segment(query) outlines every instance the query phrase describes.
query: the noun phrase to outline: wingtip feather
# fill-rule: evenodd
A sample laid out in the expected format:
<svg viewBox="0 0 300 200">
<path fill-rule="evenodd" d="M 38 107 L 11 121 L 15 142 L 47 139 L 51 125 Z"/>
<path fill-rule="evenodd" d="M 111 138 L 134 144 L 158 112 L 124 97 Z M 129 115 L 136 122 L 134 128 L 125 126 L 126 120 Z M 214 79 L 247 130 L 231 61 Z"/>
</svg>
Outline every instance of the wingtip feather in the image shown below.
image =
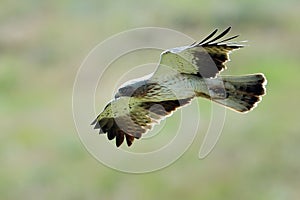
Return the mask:
<svg viewBox="0 0 300 200">
<path fill-rule="evenodd" d="M 98 118 L 97 116 L 97 118 L 89 125 L 93 125 L 97 122 Z"/>
<path fill-rule="evenodd" d="M 218 29 L 216 29 L 201 41 L 197 44 L 200 45 L 204 43 L 212 37 L 217 33 Z"/>
<path fill-rule="evenodd" d="M 223 37 L 228 33 L 229 33 L 232 27 L 230 26 L 227 28 L 222 32 L 214 38 L 211 38 L 217 33 L 218 29 L 216 29 L 210 34 L 201 41 L 202 42 L 197 43 L 197 45 L 216 45 L 233 39 L 238 37 L 240 35 L 236 35 L 223 40 L 218 42 L 217 40 L 218 40 Z"/>
</svg>

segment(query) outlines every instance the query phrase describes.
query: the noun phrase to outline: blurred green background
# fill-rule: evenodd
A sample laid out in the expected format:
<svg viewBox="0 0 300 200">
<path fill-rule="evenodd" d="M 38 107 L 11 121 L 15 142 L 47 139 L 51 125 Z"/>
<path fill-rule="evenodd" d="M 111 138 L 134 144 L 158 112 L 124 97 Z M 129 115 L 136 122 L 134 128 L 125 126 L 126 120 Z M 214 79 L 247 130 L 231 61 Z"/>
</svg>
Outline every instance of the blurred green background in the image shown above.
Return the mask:
<svg viewBox="0 0 300 200">
<path fill-rule="evenodd" d="M 82 1 L 58 0 L 48 1 L 26 0 L 22 1 L 8 0 L 1 0 L 0 11 L 0 111 L 1 123 L 0 146 L 0 199 L 168 199 L 300 199 L 300 146 L 299 99 L 300 69 L 299 62 L 300 30 L 299 15 L 300 1 L 296 0 L 279 1 L 275 0 L 231 1 L 191 1 L 153 0 L 148 2 L 136 1 Z M 212 153 L 204 161 L 197 158 L 203 135 L 198 136 L 188 151 L 177 162 L 162 170 L 152 173 L 137 175 L 121 173 L 110 169 L 97 162 L 85 149 L 78 138 L 73 121 L 71 104 L 72 88 L 76 73 L 83 59 L 94 46 L 108 37 L 125 30 L 145 26 L 156 26 L 174 29 L 184 33 L 196 39 L 200 39 L 216 28 L 224 29 L 229 26 L 233 27 L 232 34 L 241 34 L 240 40 L 249 40 L 249 47 L 232 54 L 227 74 L 240 74 L 264 72 L 268 79 L 267 94 L 258 107 L 253 112 L 243 115 L 228 111 L 222 136 Z M 100 109 L 105 105 L 98 105 Z"/>
</svg>

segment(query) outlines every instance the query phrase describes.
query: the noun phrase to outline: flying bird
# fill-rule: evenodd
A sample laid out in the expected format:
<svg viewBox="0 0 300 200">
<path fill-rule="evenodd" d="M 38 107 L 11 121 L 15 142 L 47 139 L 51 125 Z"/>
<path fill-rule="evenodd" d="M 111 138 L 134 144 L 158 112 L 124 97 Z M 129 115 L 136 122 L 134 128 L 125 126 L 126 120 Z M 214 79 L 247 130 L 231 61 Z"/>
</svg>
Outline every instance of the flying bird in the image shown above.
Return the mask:
<svg viewBox="0 0 300 200">
<path fill-rule="evenodd" d="M 100 134 L 106 133 L 109 140 L 116 139 L 116 146 L 119 147 L 126 138 L 127 145 L 131 146 L 134 140 L 139 138 L 162 120 L 171 115 L 175 110 L 189 104 L 196 97 L 203 97 L 238 112 L 244 113 L 253 109 L 261 99 L 265 92 L 266 79 L 262 73 L 234 76 L 222 76 L 218 74 L 226 68 L 225 64 L 229 59 L 229 55 L 232 51 L 245 47 L 241 43 L 230 42 L 239 35 L 223 38 L 230 31 L 231 26 L 216 36 L 217 29 L 210 34 L 200 42 L 195 42 L 190 45 L 169 49 L 161 53 L 159 63 L 156 69 L 153 73 L 138 79 L 132 80 L 122 85 L 118 90 L 114 97 L 92 123 L 95 129 L 100 129 Z"/>
</svg>

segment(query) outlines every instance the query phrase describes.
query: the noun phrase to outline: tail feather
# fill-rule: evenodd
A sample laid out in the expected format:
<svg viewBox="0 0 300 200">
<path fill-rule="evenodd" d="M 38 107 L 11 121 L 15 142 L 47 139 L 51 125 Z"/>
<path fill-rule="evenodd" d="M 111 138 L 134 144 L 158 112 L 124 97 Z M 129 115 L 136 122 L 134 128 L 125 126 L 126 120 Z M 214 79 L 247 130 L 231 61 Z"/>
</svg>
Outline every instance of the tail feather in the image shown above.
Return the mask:
<svg viewBox="0 0 300 200">
<path fill-rule="evenodd" d="M 212 100 L 216 102 L 232 109 L 236 111 L 242 112 L 246 112 L 251 110 L 256 107 L 257 103 L 261 101 L 261 97 L 265 94 L 266 89 L 265 88 L 266 83 L 266 79 L 263 74 L 250 74 L 252 75 L 234 76 L 220 76 L 223 82 L 225 89 L 225 98 L 212 98 Z"/>
</svg>

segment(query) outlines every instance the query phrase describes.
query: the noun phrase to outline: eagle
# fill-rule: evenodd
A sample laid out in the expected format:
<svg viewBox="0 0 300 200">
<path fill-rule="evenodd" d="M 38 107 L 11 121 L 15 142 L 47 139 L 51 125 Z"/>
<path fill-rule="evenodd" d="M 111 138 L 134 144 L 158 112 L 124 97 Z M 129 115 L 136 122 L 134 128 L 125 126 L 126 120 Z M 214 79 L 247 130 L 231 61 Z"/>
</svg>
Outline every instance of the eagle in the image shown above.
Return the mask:
<svg viewBox="0 0 300 200">
<path fill-rule="evenodd" d="M 105 107 L 92 123 L 95 129 L 100 129 L 99 134 L 107 134 L 108 140 L 116 139 L 116 146 L 119 147 L 126 138 L 127 145 L 131 146 L 134 140 L 141 138 L 143 134 L 152 129 L 153 126 L 172 114 L 172 112 L 189 104 L 195 97 L 203 97 L 238 112 L 245 113 L 253 109 L 261 99 L 265 93 L 266 77 L 261 73 L 234 76 L 218 74 L 226 68 L 225 64 L 229 59 L 229 54 L 233 51 L 245 46 L 240 42 L 231 42 L 239 35 L 223 38 L 230 31 L 231 27 L 228 28 L 216 36 L 218 29 L 215 30 L 201 41 L 185 46 L 168 49 L 161 53 L 159 63 L 154 72 L 141 78 L 131 80 L 120 86 L 114 98 Z"/>
</svg>

